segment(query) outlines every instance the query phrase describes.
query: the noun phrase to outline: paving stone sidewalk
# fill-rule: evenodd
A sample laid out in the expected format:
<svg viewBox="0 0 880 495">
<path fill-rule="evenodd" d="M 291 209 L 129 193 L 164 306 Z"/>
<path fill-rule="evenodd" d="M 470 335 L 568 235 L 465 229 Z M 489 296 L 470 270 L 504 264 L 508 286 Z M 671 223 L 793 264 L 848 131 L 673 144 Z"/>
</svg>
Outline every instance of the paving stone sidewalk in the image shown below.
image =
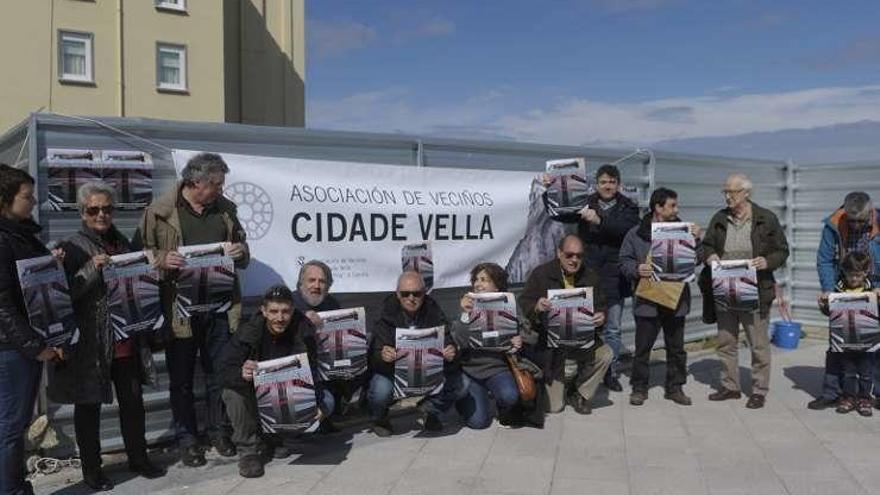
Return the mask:
<svg viewBox="0 0 880 495">
<path fill-rule="evenodd" d="M 562 414 L 548 416 L 546 429 L 503 429 L 496 425 L 481 431 L 449 429 L 440 435 L 427 436 L 411 429 L 411 417 L 397 418 L 397 429 L 411 431 L 383 440 L 367 432 L 348 432 L 328 437 L 316 437 L 297 444 L 294 456 L 268 464 L 265 477 L 251 481 L 238 477 L 236 461 L 209 455 L 208 466 L 192 470 L 173 463 L 166 478 L 151 481 L 129 476 L 123 465 L 110 465 L 106 472 L 117 483 L 116 494 L 144 494 L 308 493 L 312 495 L 347 494 L 634 494 L 880 494 L 880 415 L 871 418 L 805 409 L 806 404 L 821 388 L 825 344 L 818 340 L 803 340 L 799 349 L 791 351 L 774 350 L 771 392 L 764 410 L 746 410 L 744 400 L 713 403 L 705 399 L 717 382 L 718 362 L 711 353 L 690 359 L 687 392 L 695 399 L 692 407 L 680 407 L 662 398 L 662 366 L 654 366 L 650 398 L 643 407 L 629 407 L 626 393 L 612 393 L 609 400 L 601 400 L 591 416 L 580 416 L 569 408 Z M 73 494 L 85 492 L 78 471 L 69 470 L 36 479 L 37 493 Z M 748 370 L 748 349 L 741 350 L 741 372 Z M 168 465 L 176 460 L 170 453 L 157 458 Z"/>
</svg>

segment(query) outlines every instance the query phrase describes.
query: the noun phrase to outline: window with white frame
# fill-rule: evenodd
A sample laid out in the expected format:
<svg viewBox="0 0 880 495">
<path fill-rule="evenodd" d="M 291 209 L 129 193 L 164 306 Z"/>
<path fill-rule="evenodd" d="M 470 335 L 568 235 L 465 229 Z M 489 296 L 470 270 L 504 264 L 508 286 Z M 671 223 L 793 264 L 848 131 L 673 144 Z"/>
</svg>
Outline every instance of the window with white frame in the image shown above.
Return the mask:
<svg viewBox="0 0 880 495">
<path fill-rule="evenodd" d="M 94 81 L 93 64 L 93 34 L 87 33 L 64 31 L 59 31 L 58 37 L 59 51 L 59 77 L 62 81 L 85 82 L 90 83 Z"/>
<path fill-rule="evenodd" d="M 183 91 L 187 91 L 186 56 L 186 47 L 182 45 L 163 43 L 157 43 L 157 87 L 162 90 Z"/>
<path fill-rule="evenodd" d="M 180 11 L 186 11 L 186 0 L 155 0 L 155 6 L 160 9 L 164 9 Z"/>
</svg>

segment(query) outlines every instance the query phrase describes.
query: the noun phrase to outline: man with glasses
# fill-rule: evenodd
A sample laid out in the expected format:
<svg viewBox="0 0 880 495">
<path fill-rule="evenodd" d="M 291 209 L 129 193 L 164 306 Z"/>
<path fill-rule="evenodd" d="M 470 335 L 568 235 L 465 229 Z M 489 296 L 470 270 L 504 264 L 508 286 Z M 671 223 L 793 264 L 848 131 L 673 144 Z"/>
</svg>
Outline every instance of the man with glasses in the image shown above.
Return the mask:
<svg viewBox="0 0 880 495">
<path fill-rule="evenodd" d="M 386 437 L 394 433 L 388 417 L 388 409 L 393 400 L 394 363 L 398 357 L 396 347 L 396 328 L 430 328 L 442 325 L 446 327 L 444 350 L 444 386 L 441 392 L 422 401 L 419 421 L 425 430 L 434 431 L 442 429 L 442 424 L 438 416 L 467 395 L 467 390 L 459 363 L 455 360 L 457 351 L 449 331 L 448 321 L 438 303 L 426 293 L 424 281 L 418 272 L 406 271 L 400 275 L 395 293 L 388 296 L 382 303 L 380 316 L 373 326 L 372 339 L 370 346 L 370 358 L 373 375 L 369 384 L 368 402 L 373 431 L 377 436 Z"/>
<path fill-rule="evenodd" d="M 584 264 L 584 244 L 577 235 L 570 234 L 563 237 L 558 245 L 556 258 L 533 269 L 527 280 L 519 301 L 523 313 L 539 336 L 537 347 L 543 363 L 548 412 L 561 413 L 568 401 L 579 414 L 590 414 L 592 410 L 592 399 L 613 359 L 613 353 L 610 347 L 601 341 L 599 329 L 605 322 L 606 300 L 597 274 Z M 548 316 L 552 306 L 547 297 L 547 290 L 555 289 L 580 288 L 591 287 L 593 291 L 594 312 L 593 323 L 597 329 L 595 345 L 589 349 L 548 348 L 547 343 L 547 332 Z M 566 375 L 566 363 L 569 359 L 576 364 L 577 370 L 573 383 L 567 384 Z"/>
<path fill-rule="evenodd" d="M 166 322 L 170 320 L 172 333 L 165 349 L 170 380 L 170 392 L 174 428 L 183 463 L 191 467 L 202 466 L 207 462 L 197 440 L 198 429 L 194 405 L 193 380 L 198 355 L 205 376 L 207 401 L 207 432 L 211 443 L 221 456 L 235 456 L 236 450 L 230 439 L 230 427 L 220 395 L 221 387 L 215 369 L 223 347 L 237 328 L 241 317 L 240 286 L 236 278 L 232 307 L 225 313 L 196 314 L 190 318 L 180 315 L 174 309 L 175 294 L 174 281 L 179 269 L 185 267 L 186 261 L 177 247 L 222 242 L 225 254 L 233 258 L 236 270 L 246 268 L 250 259 L 245 232 L 238 220 L 236 205 L 221 195 L 225 178 L 230 169 L 219 154 L 202 153 L 191 158 L 182 171 L 180 183 L 146 208 L 139 228 L 144 249 L 153 250 L 163 274 L 162 299 Z"/>
<path fill-rule="evenodd" d="M 847 253 L 854 252 L 865 252 L 872 258 L 872 270 L 869 276 L 873 287 L 880 287 L 880 212 L 874 208 L 868 193 L 857 191 L 846 195 L 842 206 L 823 221 L 823 229 L 817 255 L 817 268 L 821 289 L 820 304 L 827 304 L 828 295 L 833 292 L 840 275 L 840 262 Z M 826 356 L 822 395 L 807 404 L 809 409 L 820 410 L 836 406 L 840 395 L 843 376 L 838 353 L 827 351 Z M 880 373 L 875 371 L 875 392 L 880 382 Z"/>
<path fill-rule="evenodd" d="M 613 352 L 613 361 L 604 378 L 605 386 L 613 391 L 619 392 L 623 390 L 618 377 L 617 364 L 622 348 L 620 326 L 625 298 L 631 295 L 630 285 L 619 272 L 618 257 L 623 240 L 629 230 L 639 224 L 639 209 L 637 204 L 629 198 L 620 193 L 620 172 L 615 165 L 605 164 L 596 171 L 597 190 L 587 198 L 587 206 L 575 215 L 559 217 L 560 222 L 577 223 L 577 231 L 586 248 L 584 262 L 599 273 L 602 290 L 608 302 L 607 315 L 603 331 L 603 336 Z"/>
<path fill-rule="evenodd" d="M 719 401 L 741 398 L 738 357 L 740 326 L 745 330 L 752 356 L 752 392 L 746 405 L 749 409 L 757 409 L 764 406 L 769 387 L 771 358 L 768 330 L 770 311 L 775 295 L 774 270 L 783 266 L 789 255 L 789 247 L 783 230 L 775 214 L 751 201 L 753 184 L 745 174 L 735 173 L 728 176 L 722 191 L 727 207 L 716 213 L 710 221 L 703 242 L 705 265 L 700 277 L 700 286 L 704 300 L 703 322 L 718 324 L 718 355 L 722 363 L 721 388 L 708 396 L 711 401 Z M 711 264 L 714 260 L 749 259 L 757 271 L 759 305 L 756 311 L 731 310 L 716 313 L 711 280 Z"/>
</svg>

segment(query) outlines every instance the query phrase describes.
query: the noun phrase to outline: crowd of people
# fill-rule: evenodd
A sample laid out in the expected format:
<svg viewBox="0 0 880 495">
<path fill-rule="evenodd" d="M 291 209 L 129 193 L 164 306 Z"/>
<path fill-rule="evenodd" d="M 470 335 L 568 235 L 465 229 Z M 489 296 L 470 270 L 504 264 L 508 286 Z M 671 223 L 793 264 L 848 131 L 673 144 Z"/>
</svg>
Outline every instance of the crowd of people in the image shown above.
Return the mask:
<svg viewBox="0 0 880 495">
<path fill-rule="evenodd" d="M 218 154 L 202 153 L 189 160 L 176 187 L 147 207 L 134 238 L 129 240 L 114 226 L 114 190 L 101 182 L 84 184 L 78 192 L 82 229 L 51 252 L 39 239 L 41 227 L 30 216 L 36 202 L 33 177 L 18 169 L 0 164 L 0 494 L 33 493 L 25 477 L 24 436 L 33 412 L 45 362 L 49 375 L 48 396 L 57 403 L 74 404 L 75 434 L 85 483 L 96 491 L 114 488 L 101 469 L 100 410 L 116 396 L 129 470 L 147 478 L 162 477 L 166 471 L 150 461 L 147 451 L 142 386 L 156 381 L 152 352 L 159 337 L 166 352 L 174 434 L 183 466 L 204 466 L 207 443 L 221 456 L 238 456 L 241 476 L 261 477 L 266 461 L 291 454 L 282 438 L 261 432 L 253 383 L 257 362 L 306 351 L 315 363 L 315 330 L 323 325 L 319 312 L 341 308 L 330 292 L 334 277 L 328 265 L 316 260 L 303 264 L 295 289 L 280 284 L 267 289 L 256 314 L 243 319 L 238 283 L 229 311 L 183 317 L 173 310 L 175 273 L 186 264 L 180 246 L 220 242 L 239 270 L 248 267 L 250 256 L 246 235 L 236 216 L 236 205 L 221 195 L 228 168 Z M 418 422 L 425 430 L 440 430 L 454 409 L 465 426 L 476 429 L 489 427 L 496 416 L 499 425 L 542 427 L 545 413 L 560 413 L 568 404 L 579 414 L 591 414 L 593 397 L 601 385 L 614 392 L 623 391 L 617 364 L 621 355 L 620 324 L 625 299 L 631 296 L 636 327 L 629 404 L 641 407 L 648 399 L 650 353 L 662 329 L 666 356 L 665 398 L 684 407 L 693 404 L 686 392 L 687 354 L 684 347 L 685 319 L 691 309 L 690 286 L 683 282 L 673 308 L 640 296 L 635 289 L 653 273 L 649 258 L 652 222 L 680 222 L 678 193 L 662 186 L 652 192 L 646 213 L 640 219 L 638 206 L 620 192 L 620 172 L 608 164 L 596 171 L 597 190 L 580 213 L 559 219 L 577 225 L 576 232 L 559 239 L 555 256 L 532 270 L 518 299 L 518 333 L 507 350 L 488 350 L 470 345 L 466 316 L 475 306 L 470 294 L 460 299 L 461 318 L 447 315 L 427 291 L 420 273 L 402 272 L 394 289 L 370 315 L 369 373 L 355 380 L 332 380 L 315 384 L 321 433 L 339 431 L 333 420 L 353 401 L 354 391 L 362 387 L 371 430 L 381 438 L 395 434 L 388 412 L 394 400 L 395 329 L 445 326 L 443 390 L 418 402 Z M 771 357 L 767 328 L 776 285 L 773 274 L 790 256 L 785 234 L 775 214 L 753 202 L 750 178 L 735 172 L 724 182 L 722 194 L 727 205 L 712 217 L 705 231 L 692 222 L 690 232 L 697 241 L 697 262 L 706 264 L 698 282 L 704 296 L 703 321 L 718 324 L 717 353 L 722 365 L 719 389 L 707 397 L 715 402 L 742 398 L 738 365 L 739 333 L 745 331 L 752 357 L 752 390 L 745 407 L 763 408 L 769 390 Z M 825 309 L 831 292 L 875 290 L 880 270 L 880 220 L 866 193 L 849 193 L 842 207 L 826 220 L 817 259 L 822 291 L 818 303 Z M 150 251 L 162 276 L 162 300 L 167 329 L 122 340 L 115 338 L 108 317 L 108 295 L 101 275 L 111 256 L 138 250 Z M 81 337 L 76 347 L 49 347 L 30 325 L 14 262 L 49 254 L 63 261 Z M 876 364 L 870 352 L 827 352 L 823 395 L 808 404 L 811 409 L 834 407 L 839 412 L 871 413 Z M 596 343 L 589 350 L 548 346 L 548 289 L 593 288 Z M 708 266 L 713 260 L 748 259 L 757 272 L 759 306 L 754 311 L 718 310 L 713 302 Z M 480 263 L 470 271 L 470 293 L 509 291 L 507 273 L 495 263 Z M 538 386 L 535 397 L 524 401 L 508 357 L 515 355 L 533 365 Z M 200 366 L 206 381 L 206 418 L 202 430 L 198 427 L 193 386 L 196 365 Z"/>
</svg>

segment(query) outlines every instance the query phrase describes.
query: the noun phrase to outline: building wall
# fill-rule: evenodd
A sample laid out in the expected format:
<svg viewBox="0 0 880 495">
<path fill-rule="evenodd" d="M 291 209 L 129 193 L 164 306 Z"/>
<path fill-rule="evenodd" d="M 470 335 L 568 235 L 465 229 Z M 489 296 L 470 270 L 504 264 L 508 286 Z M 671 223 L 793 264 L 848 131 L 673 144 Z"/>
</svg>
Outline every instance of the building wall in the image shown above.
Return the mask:
<svg viewBox="0 0 880 495">
<path fill-rule="evenodd" d="M 0 131 L 10 128 L 38 108 L 68 114 L 103 116 L 132 116 L 194 121 L 233 122 L 296 126 L 304 126 L 304 0 L 225 0 L 221 1 L 187 0 L 185 14 L 157 9 L 153 0 L 4 0 L 0 5 L 0 56 L 7 65 L 0 73 Z M 92 33 L 94 84 L 59 82 L 58 53 L 58 29 Z M 179 93 L 158 90 L 156 82 L 156 42 L 180 44 L 187 47 L 187 92 Z"/>
</svg>

